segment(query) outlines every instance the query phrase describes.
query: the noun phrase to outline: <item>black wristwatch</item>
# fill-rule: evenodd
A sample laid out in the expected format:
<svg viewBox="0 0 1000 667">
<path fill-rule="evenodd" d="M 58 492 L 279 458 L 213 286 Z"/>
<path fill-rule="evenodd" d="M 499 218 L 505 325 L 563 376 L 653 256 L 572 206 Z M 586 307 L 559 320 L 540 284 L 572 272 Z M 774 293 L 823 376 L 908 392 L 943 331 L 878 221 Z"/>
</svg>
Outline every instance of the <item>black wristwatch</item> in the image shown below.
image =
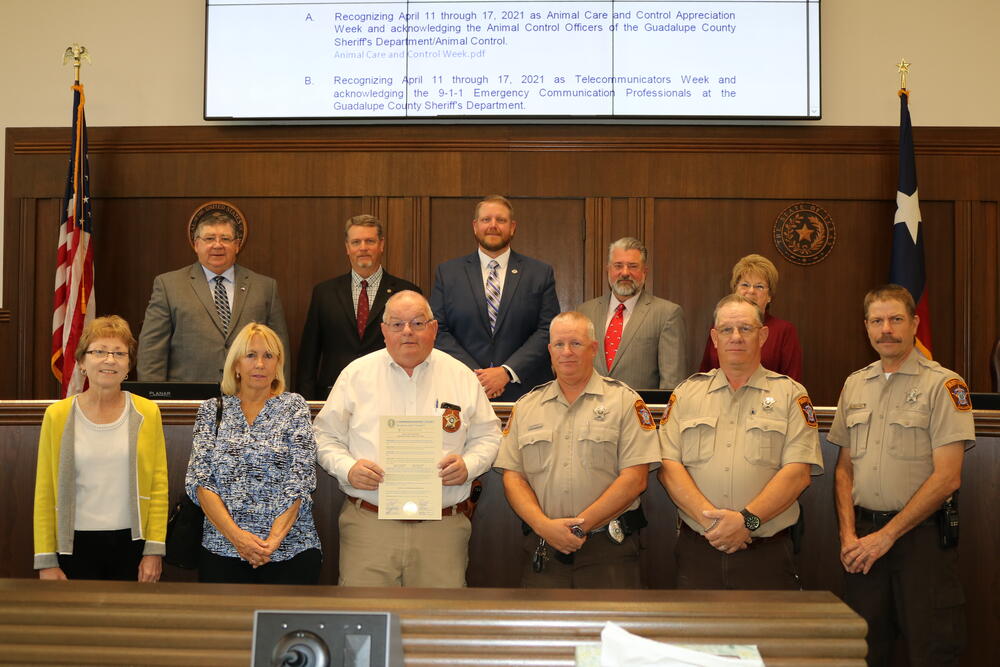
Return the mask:
<svg viewBox="0 0 1000 667">
<path fill-rule="evenodd" d="M 753 532 L 759 528 L 761 524 L 761 518 L 745 509 L 739 511 L 744 518 L 744 526 L 751 532 Z"/>
</svg>

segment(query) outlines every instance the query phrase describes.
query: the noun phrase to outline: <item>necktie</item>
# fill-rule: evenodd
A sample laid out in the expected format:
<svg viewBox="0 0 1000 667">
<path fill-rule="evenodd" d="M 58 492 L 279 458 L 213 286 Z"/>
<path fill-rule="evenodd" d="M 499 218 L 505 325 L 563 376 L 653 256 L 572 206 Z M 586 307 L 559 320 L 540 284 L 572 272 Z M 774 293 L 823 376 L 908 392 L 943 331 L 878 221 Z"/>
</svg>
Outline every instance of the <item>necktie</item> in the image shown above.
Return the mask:
<svg viewBox="0 0 1000 667">
<path fill-rule="evenodd" d="M 625 305 L 620 303 L 611 319 L 607 329 L 604 344 L 606 367 L 610 371 L 619 345 L 621 340 L 623 329 L 623 317 Z"/>
<path fill-rule="evenodd" d="M 486 288 L 486 295 L 491 334 L 495 331 L 496 322 L 501 298 L 498 275 L 499 263 L 495 260 L 491 260 L 488 265 L 490 271 L 487 279 Z"/>
<path fill-rule="evenodd" d="M 227 334 L 229 330 L 231 317 L 231 312 L 228 295 L 225 288 L 223 276 L 219 275 L 214 278 L 215 285 L 213 295 L 218 314 L 223 326 L 223 333 Z"/>
<path fill-rule="evenodd" d="M 357 327 L 359 339 L 363 339 L 370 312 L 369 299 L 367 289 L 368 285 L 366 280 L 362 280 L 360 283 L 361 290 L 359 294 L 357 309 Z"/>
</svg>

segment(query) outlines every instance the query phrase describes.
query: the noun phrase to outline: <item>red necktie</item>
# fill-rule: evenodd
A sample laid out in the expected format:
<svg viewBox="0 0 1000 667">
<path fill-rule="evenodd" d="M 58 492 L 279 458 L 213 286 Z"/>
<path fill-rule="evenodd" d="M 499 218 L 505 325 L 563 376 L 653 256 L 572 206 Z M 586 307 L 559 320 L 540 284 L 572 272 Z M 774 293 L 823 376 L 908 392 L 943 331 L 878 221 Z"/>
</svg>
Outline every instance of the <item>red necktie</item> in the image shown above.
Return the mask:
<svg viewBox="0 0 1000 667">
<path fill-rule="evenodd" d="M 360 282 L 361 289 L 358 300 L 357 311 L 357 327 L 359 339 L 363 339 L 370 311 L 366 279 Z"/>
<path fill-rule="evenodd" d="M 621 340 L 623 329 L 623 315 L 625 308 L 624 304 L 619 304 L 607 328 L 604 344 L 606 367 L 610 371 L 617 350 Z"/>
</svg>

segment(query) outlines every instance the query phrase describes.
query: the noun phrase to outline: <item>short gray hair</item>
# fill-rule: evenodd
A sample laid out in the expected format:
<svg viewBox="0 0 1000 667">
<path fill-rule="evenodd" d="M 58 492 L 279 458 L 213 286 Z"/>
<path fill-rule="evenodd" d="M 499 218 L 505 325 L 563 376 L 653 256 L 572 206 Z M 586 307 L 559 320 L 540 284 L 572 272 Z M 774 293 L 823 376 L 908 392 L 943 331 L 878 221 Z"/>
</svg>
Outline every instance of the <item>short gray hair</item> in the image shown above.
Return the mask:
<svg viewBox="0 0 1000 667">
<path fill-rule="evenodd" d="M 713 312 L 713 329 L 718 322 L 718 313 L 724 307 L 731 304 L 744 304 L 752 306 L 757 319 L 757 324 L 763 327 L 763 315 L 757 303 L 747 297 L 733 293 L 722 298 L 717 304 Z"/>
<path fill-rule="evenodd" d="M 565 311 L 554 317 L 550 324 L 550 336 L 551 330 L 558 322 L 567 321 L 581 322 L 586 324 L 586 330 L 590 341 L 596 341 L 595 327 L 591 319 L 579 311 Z"/>
<path fill-rule="evenodd" d="M 389 319 L 389 311 L 394 305 L 396 301 L 411 298 L 415 298 L 423 303 L 424 314 L 428 321 L 433 320 L 434 316 L 431 308 L 427 300 L 423 295 L 411 290 L 404 290 L 395 293 L 387 300 L 384 309 L 382 319 L 382 323 L 388 323 Z"/>
<path fill-rule="evenodd" d="M 632 237 L 622 237 L 609 245 L 608 252 L 608 262 L 610 265 L 612 255 L 615 249 L 618 249 L 626 251 L 631 250 L 638 250 L 644 263 L 647 261 L 647 248 L 639 239 Z"/>
</svg>

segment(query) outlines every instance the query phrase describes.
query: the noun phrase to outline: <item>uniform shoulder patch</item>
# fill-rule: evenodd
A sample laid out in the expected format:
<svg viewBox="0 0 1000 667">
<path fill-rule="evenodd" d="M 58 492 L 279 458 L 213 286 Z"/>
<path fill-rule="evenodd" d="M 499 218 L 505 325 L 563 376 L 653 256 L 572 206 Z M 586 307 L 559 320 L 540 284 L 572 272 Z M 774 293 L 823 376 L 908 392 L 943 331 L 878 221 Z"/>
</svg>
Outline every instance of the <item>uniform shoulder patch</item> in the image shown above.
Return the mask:
<svg viewBox="0 0 1000 667">
<path fill-rule="evenodd" d="M 945 382 L 945 386 L 948 391 L 956 410 L 963 411 L 971 411 L 972 407 L 970 393 L 966 384 L 960 378 L 953 378 Z"/>
<path fill-rule="evenodd" d="M 634 406 L 635 411 L 640 427 L 644 430 L 656 430 L 656 424 L 648 408 L 642 399 L 640 399 L 635 401 Z"/>
<path fill-rule="evenodd" d="M 661 427 L 667 424 L 673 406 L 676 401 L 676 394 L 672 392 L 660 421 L 660 425 Z"/>
<path fill-rule="evenodd" d="M 818 423 L 814 408 L 808 396 L 802 396 L 797 399 L 797 401 L 806 423 L 809 427 L 818 429 Z"/>
<path fill-rule="evenodd" d="M 506 436 L 509 434 L 511 426 L 513 422 L 515 414 L 516 406 L 511 408 L 511 411 L 504 426 L 502 430 L 502 435 Z"/>
</svg>

